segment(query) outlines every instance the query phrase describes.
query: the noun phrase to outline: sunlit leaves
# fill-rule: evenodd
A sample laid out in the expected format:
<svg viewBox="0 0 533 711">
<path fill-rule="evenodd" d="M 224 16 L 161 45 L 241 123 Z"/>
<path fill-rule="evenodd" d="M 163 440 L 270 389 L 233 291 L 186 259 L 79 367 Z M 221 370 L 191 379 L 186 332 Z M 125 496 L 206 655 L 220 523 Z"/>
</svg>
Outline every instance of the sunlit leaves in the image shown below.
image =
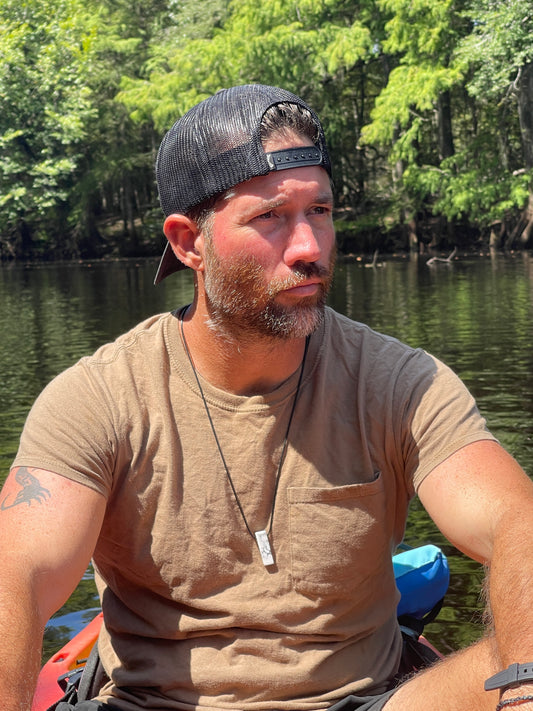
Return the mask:
<svg viewBox="0 0 533 711">
<path fill-rule="evenodd" d="M 358 62 L 366 60 L 372 55 L 373 45 L 373 39 L 369 29 L 357 21 L 348 27 L 332 27 L 331 38 L 324 49 L 324 53 L 326 58 L 326 67 L 328 74 L 334 76 L 341 69 L 349 69 L 354 66 Z"/>
<path fill-rule="evenodd" d="M 391 143 L 398 127 L 409 129 L 410 125 L 418 118 L 418 123 L 432 119 L 428 112 L 434 111 L 436 99 L 441 92 L 454 86 L 462 76 L 453 68 L 420 64 L 415 65 L 402 64 L 391 71 L 388 83 L 377 98 L 372 114 L 373 121 L 363 129 L 364 141 L 386 144 Z M 419 136 L 415 133 L 410 136 L 413 140 Z"/>
<path fill-rule="evenodd" d="M 505 91 L 515 79 L 521 67 L 533 60 L 533 45 L 531 41 L 533 34 L 533 6 L 530 0 L 471 0 L 470 15 L 472 19 L 472 31 L 462 39 L 457 51 L 460 56 L 473 65 L 475 72 L 467 87 L 473 95 L 486 97 Z"/>
<path fill-rule="evenodd" d="M 391 168 L 392 186 L 408 205 L 445 215 L 451 220 L 469 221 L 478 225 L 485 225 L 519 211 L 528 201 L 528 177 L 515 171 L 531 164 L 523 153 L 528 147 L 527 126 L 521 120 L 522 144 L 521 148 L 516 96 L 528 101 L 527 85 L 520 85 L 521 74 L 533 55 L 530 38 L 533 28 L 533 9 L 529 0 L 473 0 L 469 3 L 461 0 L 378 0 L 379 5 L 391 14 L 382 45 L 394 58 L 388 80 L 378 96 L 371 114 L 372 120 L 363 130 L 363 142 L 386 148 Z M 443 143 L 445 120 L 449 127 L 447 152 Z"/>
<path fill-rule="evenodd" d="M 391 17 L 386 26 L 387 36 L 383 46 L 385 51 L 392 53 L 403 53 L 406 62 L 423 59 L 428 60 L 433 63 L 442 62 L 445 55 L 450 53 L 453 46 L 455 31 L 454 17 L 457 10 L 452 0 L 378 0 L 379 4 L 390 13 Z"/>
<path fill-rule="evenodd" d="M 71 241 L 100 239 L 99 225 L 118 220 L 136 248 L 136 227 L 147 212 L 158 209 L 152 166 L 160 135 L 191 106 L 221 88 L 241 83 L 258 82 L 282 86 L 304 97 L 322 117 L 331 150 L 336 182 L 336 197 L 344 211 L 366 225 L 394 224 L 404 218 L 405 208 L 481 224 L 524 205 L 529 168 L 533 163 L 533 126 L 525 123 L 533 88 L 533 7 L 528 0 L 205 0 L 4 0 L 0 7 L 0 100 L 0 246 L 49 238 L 52 231 L 76 233 Z"/>
<path fill-rule="evenodd" d="M 4 69 L 0 77 L 0 95 L 3 101 L 0 116 L 0 193 L 2 197 L 2 209 L 0 213 L 0 234 L 16 237 L 20 224 L 35 221 L 36 214 L 42 225 L 47 219 L 57 221 L 71 181 L 81 158 L 81 146 L 87 134 L 87 122 L 96 115 L 91 103 L 91 93 L 86 84 L 91 46 L 90 27 L 81 4 L 30 0 L 22 5 L 14 2 L 5 2 L 0 9 L 0 55 Z"/>
</svg>

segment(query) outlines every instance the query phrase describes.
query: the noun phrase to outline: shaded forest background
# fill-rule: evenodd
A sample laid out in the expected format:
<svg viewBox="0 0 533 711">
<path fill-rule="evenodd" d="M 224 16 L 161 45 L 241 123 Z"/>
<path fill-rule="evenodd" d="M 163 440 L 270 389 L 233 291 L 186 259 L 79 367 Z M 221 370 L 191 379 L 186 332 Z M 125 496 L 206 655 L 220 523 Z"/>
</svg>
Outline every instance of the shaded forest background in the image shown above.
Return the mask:
<svg viewBox="0 0 533 711">
<path fill-rule="evenodd" d="M 262 82 L 282 86 L 304 97 L 321 115 L 333 158 L 337 204 L 336 219 L 341 249 L 346 252 L 486 248 L 532 248 L 533 242 L 533 5 L 530 0 L 3 0 L 0 6 L 0 259 L 41 259 L 147 255 L 160 253 L 162 220 L 153 174 L 156 151 L 164 132 L 191 106 L 220 88 L 240 83 Z"/>
</svg>

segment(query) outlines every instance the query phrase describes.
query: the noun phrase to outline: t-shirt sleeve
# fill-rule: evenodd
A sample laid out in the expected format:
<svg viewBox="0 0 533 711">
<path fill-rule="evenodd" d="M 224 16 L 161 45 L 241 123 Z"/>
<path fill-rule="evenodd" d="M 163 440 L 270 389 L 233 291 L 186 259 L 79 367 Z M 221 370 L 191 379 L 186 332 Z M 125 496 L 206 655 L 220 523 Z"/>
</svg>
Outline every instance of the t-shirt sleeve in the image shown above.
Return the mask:
<svg viewBox="0 0 533 711">
<path fill-rule="evenodd" d="M 459 377 L 447 366 L 437 359 L 420 350 L 414 352 L 398 377 L 396 397 L 403 425 L 400 435 L 408 487 L 417 491 L 421 483 L 432 470 L 455 452 L 468 444 L 482 440 L 495 440 L 479 410 L 473 397 Z"/>
<path fill-rule="evenodd" d="M 103 390 L 91 376 L 83 360 L 66 370 L 49 383 L 36 400 L 27 418 L 21 437 L 19 448 L 13 466 L 25 466 L 46 469 L 89 487 L 108 497 L 112 487 L 114 461 L 116 449 L 116 429 L 111 407 Z"/>
</svg>

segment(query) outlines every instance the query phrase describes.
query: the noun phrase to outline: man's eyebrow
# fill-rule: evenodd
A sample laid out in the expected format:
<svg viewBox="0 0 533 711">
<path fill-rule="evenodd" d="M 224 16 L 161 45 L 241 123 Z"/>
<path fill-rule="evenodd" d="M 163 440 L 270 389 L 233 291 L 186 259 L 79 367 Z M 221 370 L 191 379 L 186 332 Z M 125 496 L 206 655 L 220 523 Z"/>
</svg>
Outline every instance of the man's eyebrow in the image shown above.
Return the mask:
<svg viewBox="0 0 533 711">
<path fill-rule="evenodd" d="M 325 193 L 321 193 L 316 196 L 314 202 L 321 204 L 332 204 L 334 199 L 332 193 L 328 192 L 323 192 Z"/>
<path fill-rule="evenodd" d="M 285 198 L 274 198 L 271 200 L 265 199 L 261 201 L 260 208 L 266 211 L 282 207 L 290 201 Z M 314 204 L 327 205 L 332 205 L 334 200 L 333 195 L 328 192 L 320 192 L 312 198 L 309 202 Z"/>
<path fill-rule="evenodd" d="M 282 207 L 286 204 L 286 200 L 282 198 L 273 199 L 272 200 L 266 199 L 261 199 L 260 203 L 257 204 L 259 208 L 265 211 Z"/>
</svg>

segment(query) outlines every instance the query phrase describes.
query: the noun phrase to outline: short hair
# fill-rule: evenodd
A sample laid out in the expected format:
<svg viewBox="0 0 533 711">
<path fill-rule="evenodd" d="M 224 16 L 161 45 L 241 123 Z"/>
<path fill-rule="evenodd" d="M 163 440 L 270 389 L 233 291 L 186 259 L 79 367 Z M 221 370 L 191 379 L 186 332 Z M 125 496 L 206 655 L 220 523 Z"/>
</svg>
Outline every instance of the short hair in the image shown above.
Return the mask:
<svg viewBox="0 0 533 711">
<path fill-rule="evenodd" d="M 204 231 L 213 215 L 218 204 L 230 193 L 231 189 L 229 189 L 208 198 L 201 203 L 191 208 L 186 214 L 187 217 L 194 222 L 200 231 Z"/>
<path fill-rule="evenodd" d="M 315 146 L 319 140 L 319 127 L 316 122 L 311 113 L 307 108 L 290 102 L 283 102 L 271 106 L 265 113 L 262 118 L 260 128 L 260 135 L 263 145 L 269 140 L 275 137 L 290 137 L 290 135 L 295 133 L 302 137 L 308 138 Z"/>
</svg>

